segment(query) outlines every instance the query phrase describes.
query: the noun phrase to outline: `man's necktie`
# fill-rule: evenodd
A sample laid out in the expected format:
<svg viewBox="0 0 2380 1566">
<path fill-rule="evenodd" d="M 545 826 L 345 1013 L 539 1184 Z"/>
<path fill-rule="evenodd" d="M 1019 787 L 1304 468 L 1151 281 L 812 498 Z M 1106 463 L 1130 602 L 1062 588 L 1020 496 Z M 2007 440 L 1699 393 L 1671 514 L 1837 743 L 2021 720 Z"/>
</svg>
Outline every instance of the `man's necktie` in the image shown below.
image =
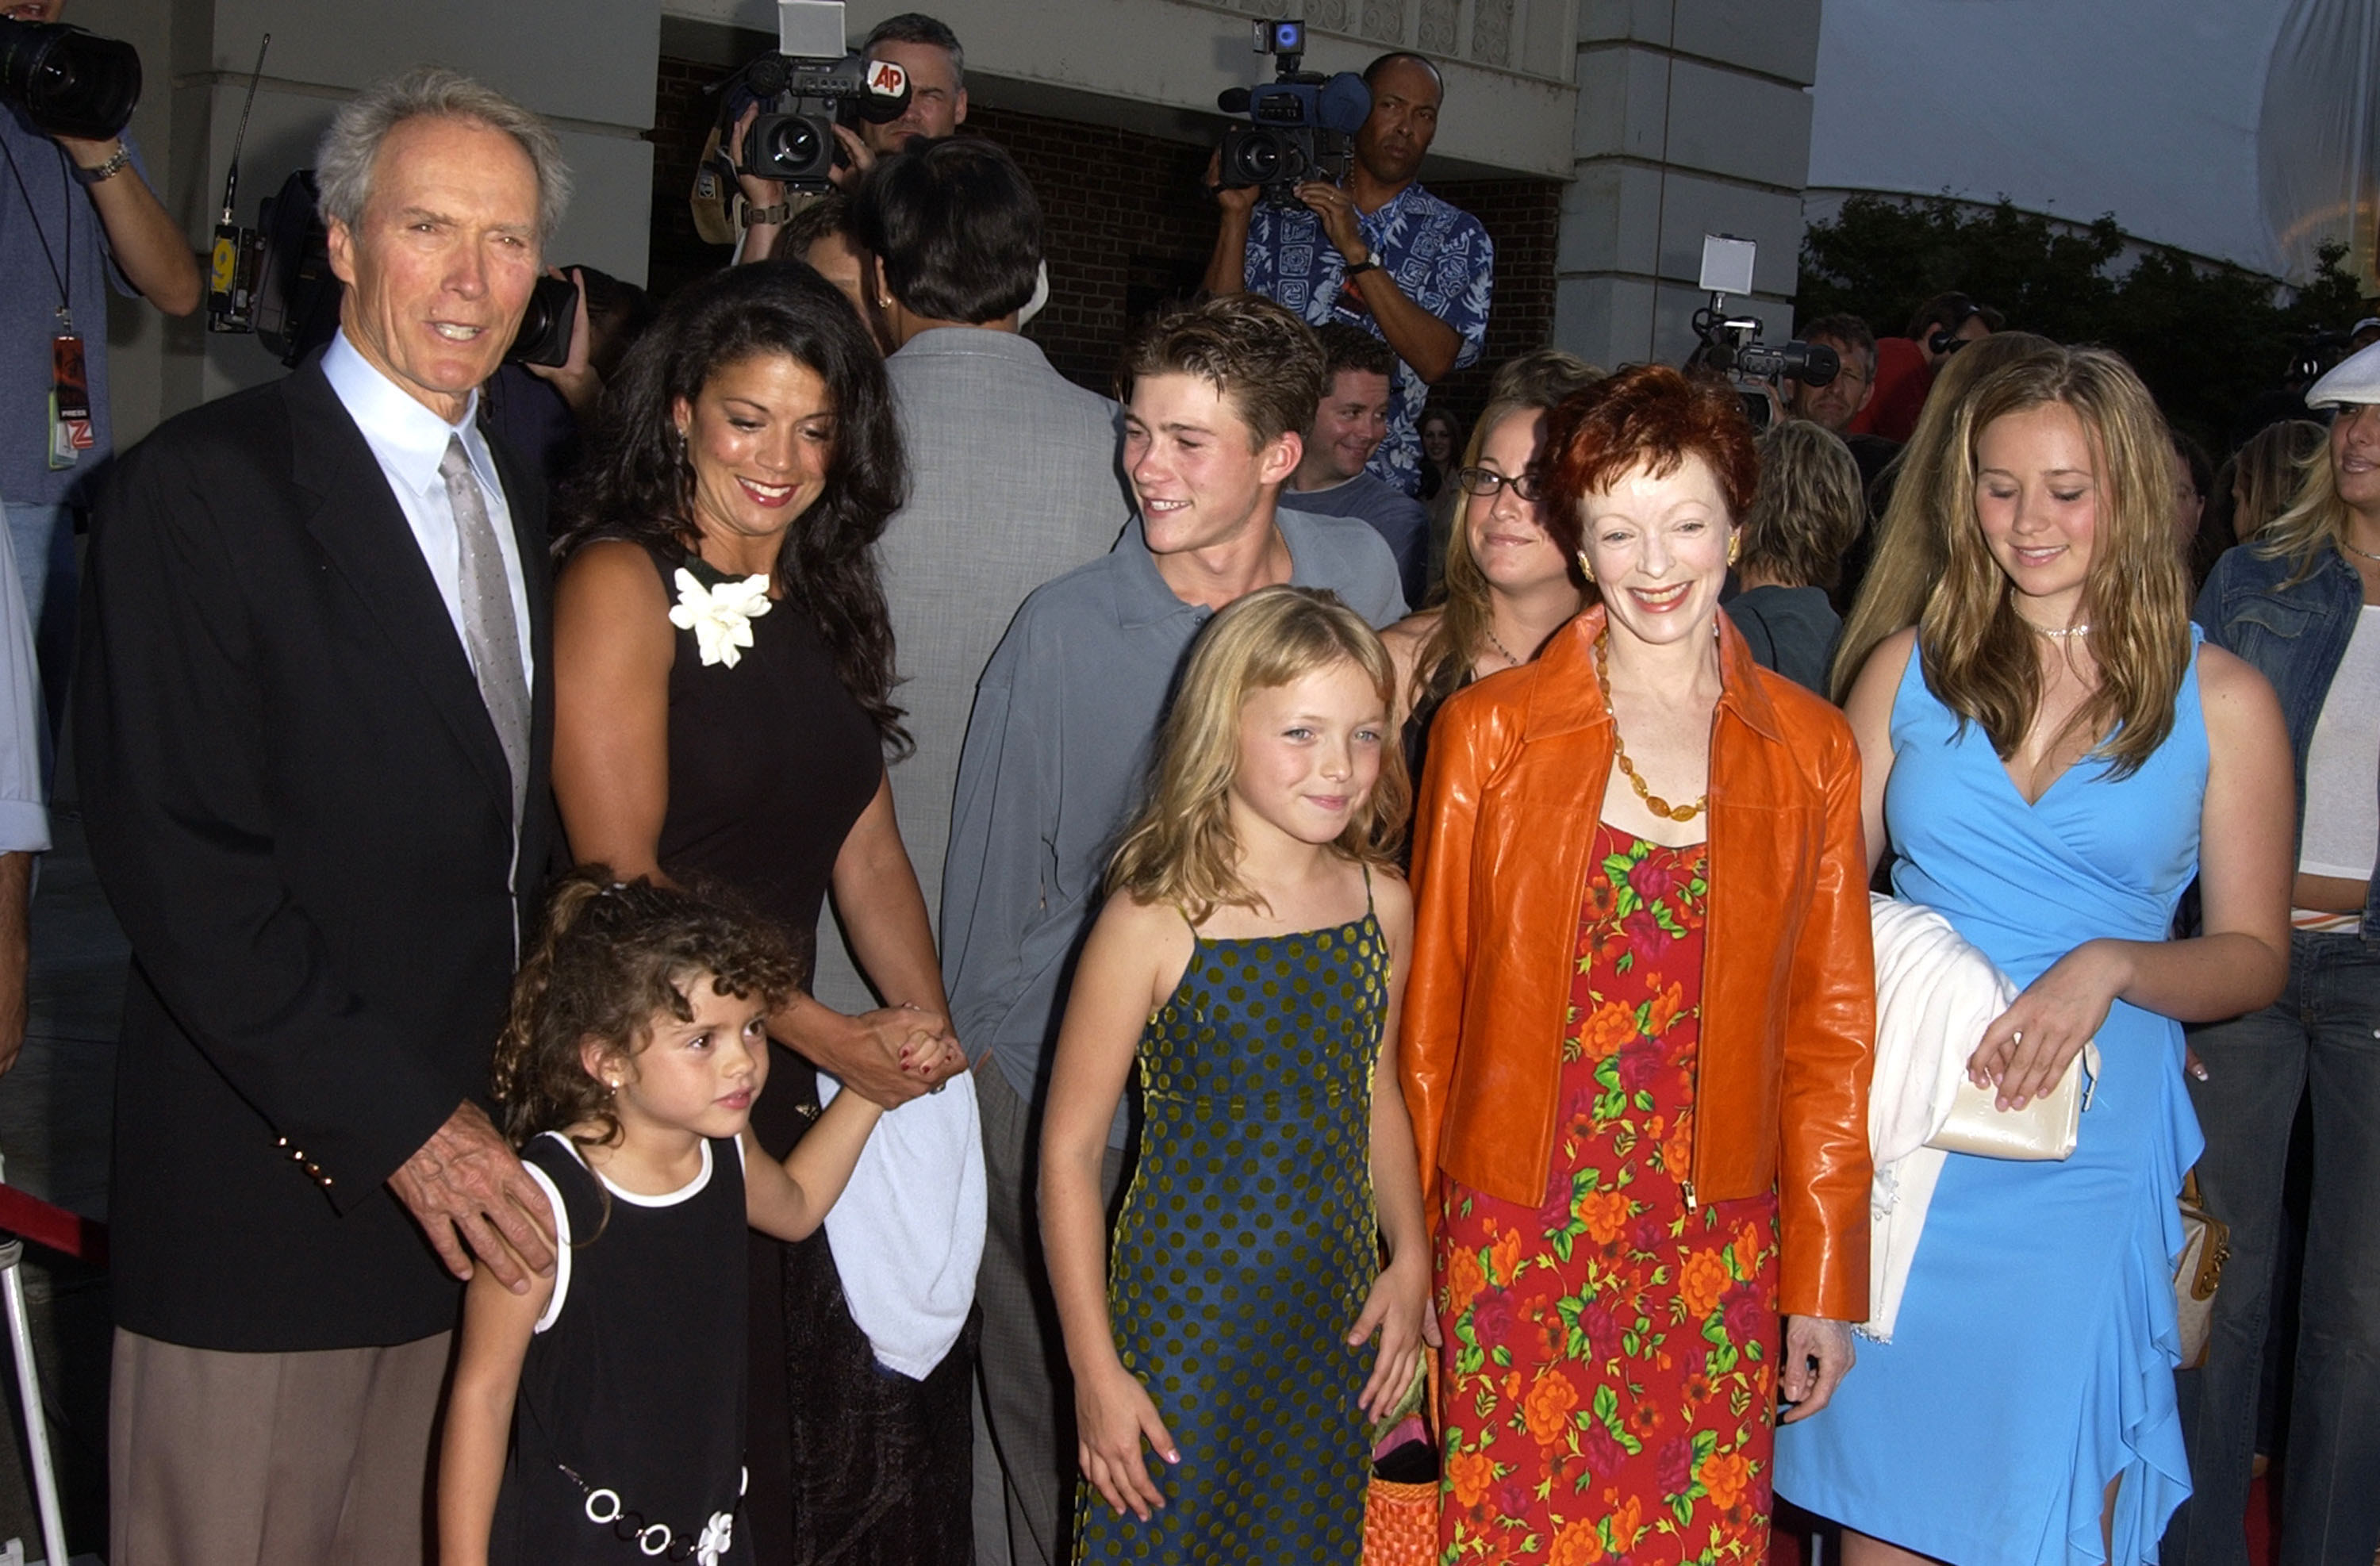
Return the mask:
<svg viewBox="0 0 2380 1566">
<path fill-rule="evenodd" d="M 526 796 L 529 749 L 529 697 L 519 649 L 518 625 L 504 562 L 483 492 L 458 436 L 452 438 L 440 466 L 457 531 L 460 594 L 465 639 L 483 702 L 495 729 L 510 771 L 514 826 L 517 834 Z"/>
</svg>

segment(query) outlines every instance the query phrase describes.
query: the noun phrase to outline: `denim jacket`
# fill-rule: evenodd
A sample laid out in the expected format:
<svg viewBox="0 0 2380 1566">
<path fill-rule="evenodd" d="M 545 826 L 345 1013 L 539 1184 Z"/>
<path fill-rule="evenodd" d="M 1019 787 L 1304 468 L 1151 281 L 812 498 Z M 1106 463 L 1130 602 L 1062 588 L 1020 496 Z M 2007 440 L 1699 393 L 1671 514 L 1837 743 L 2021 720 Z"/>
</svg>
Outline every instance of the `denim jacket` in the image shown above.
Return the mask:
<svg viewBox="0 0 2380 1566">
<path fill-rule="evenodd" d="M 2330 686 L 2356 627 L 2363 601 L 2362 577 L 2335 548 L 2325 548 L 2305 579 L 2290 582 L 2298 568 L 2294 556 L 2265 556 L 2251 544 L 2230 548 L 2219 559 L 2192 612 L 2209 639 L 2254 666 L 2270 682 L 2279 699 L 2293 750 L 2298 821 L 2302 832 L 2307 758 L 2313 734 Z M 2380 876 L 2375 876 L 2360 930 L 2366 943 L 2380 944 Z"/>
</svg>

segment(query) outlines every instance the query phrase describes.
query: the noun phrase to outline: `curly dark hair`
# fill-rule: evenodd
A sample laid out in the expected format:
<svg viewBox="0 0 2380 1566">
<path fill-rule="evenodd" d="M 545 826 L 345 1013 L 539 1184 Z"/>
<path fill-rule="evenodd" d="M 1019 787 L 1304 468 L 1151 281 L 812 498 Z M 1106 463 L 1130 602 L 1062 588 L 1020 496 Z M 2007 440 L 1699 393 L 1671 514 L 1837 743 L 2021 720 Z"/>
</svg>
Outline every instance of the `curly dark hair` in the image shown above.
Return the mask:
<svg viewBox="0 0 2380 1566">
<path fill-rule="evenodd" d="M 817 625 L 844 686 L 872 719 L 882 741 L 896 758 L 911 748 L 890 693 L 895 682 L 893 633 L 872 548 L 906 497 L 906 467 L 887 378 L 876 346 L 841 293 L 801 261 L 773 260 L 717 273 L 676 293 L 629 356 L 607 395 L 589 460 L 562 499 L 565 531 L 554 546 L 558 563 L 589 541 L 614 539 L 691 550 L 698 538 L 691 512 L 694 475 L 674 417 L 678 402 L 694 402 L 712 375 L 727 365 L 759 356 L 787 355 L 821 377 L 833 399 L 838 429 L 822 493 L 787 529 L 775 575 L 783 594 Z"/>
<path fill-rule="evenodd" d="M 621 1132 L 607 1092 L 584 1066 L 582 1044 L 592 1038 L 625 1060 L 644 1047 L 655 1016 L 692 1019 L 686 989 L 707 976 L 721 993 L 777 1006 L 796 986 L 796 955 L 787 937 L 725 891 L 705 885 L 685 890 L 643 880 L 621 883 L 606 865 L 580 865 L 554 885 L 548 898 L 542 932 L 515 979 L 507 1022 L 493 1052 L 492 1081 L 508 1137 L 519 1147 L 543 1133 L 591 1123 L 601 1134 L 580 1141 L 600 1146 L 614 1142 Z"/>
</svg>

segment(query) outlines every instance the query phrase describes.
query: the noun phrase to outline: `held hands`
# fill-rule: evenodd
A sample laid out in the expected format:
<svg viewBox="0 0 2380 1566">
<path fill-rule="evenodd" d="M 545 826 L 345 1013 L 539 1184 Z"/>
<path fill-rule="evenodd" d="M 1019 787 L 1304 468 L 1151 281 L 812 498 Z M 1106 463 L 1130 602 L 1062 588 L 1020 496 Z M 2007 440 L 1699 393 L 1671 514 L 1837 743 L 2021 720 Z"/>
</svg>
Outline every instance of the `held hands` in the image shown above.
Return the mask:
<svg viewBox="0 0 2380 1566">
<path fill-rule="evenodd" d="M 966 1062 L 945 1015 L 905 1005 L 883 1008 L 846 1019 L 848 1032 L 841 1047 L 812 1058 L 852 1090 L 889 1111 L 926 1093 L 965 1068 Z"/>
<path fill-rule="evenodd" d="M 1778 1390 L 1783 1401 L 1793 1407 L 1780 1417 L 1779 1424 L 1791 1424 L 1823 1410 L 1856 1358 L 1850 1324 L 1814 1317 L 1789 1317 L 1785 1323 L 1784 1362 Z"/>
<path fill-rule="evenodd" d="M 510 1147 L 478 1106 L 468 1102 L 460 1105 L 431 1138 L 390 1177 L 387 1184 L 418 1220 L 435 1249 L 456 1278 L 470 1280 L 475 1254 L 500 1283 L 516 1295 L 528 1292 L 529 1275 L 551 1276 L 555 1265 L 552 1212 L 544 1197 Z"/>
<path fill-rule="evenodd" d="M 1369 1419 L 1376 1421 L 1386 1418 L 1410 1388 L 1420 1368 L 1425 1343 L 1435 1348 L 1442 1340 L 1429 1304 L 1429 1268 L 1416 1256 L 1398 1257 L 1379 1274 L 1346 1341 L 1352 1346 L 1360 1345 L 1378 1332 L 1379 1341 L 1374 1372 L 1361 1393 L 1361 1404 Z"/>
<path fill-rule="evenodd" d="M 1076 1378 L 1078 1461 L 1082 1473 L 1115 1512 L 1130 1511 L 1144 1523 L 1167 1504 L 1144 1463 L 1143 1440 L 1170 1464 L 1180 1463 L 1180 1453 L 1145 1388 L 1120 1362 L 1114 1361 L 1096 1375 Z"/>
<path fill-rule="evenodd" d="M 2021 1109 L 2056 1086 L 2072 1062 L 2105 1022 L 2112 1003 L 2130 981 L 2129 965 L 2118 942 L 2094 940 L 2073 949 L 2027 987 L 2010 1008 L 1988 1026 L 1968 1065 L 1968 1076 L 1976 1086 L 1998 1085 L 1997 1109 Z"/>
</svg>

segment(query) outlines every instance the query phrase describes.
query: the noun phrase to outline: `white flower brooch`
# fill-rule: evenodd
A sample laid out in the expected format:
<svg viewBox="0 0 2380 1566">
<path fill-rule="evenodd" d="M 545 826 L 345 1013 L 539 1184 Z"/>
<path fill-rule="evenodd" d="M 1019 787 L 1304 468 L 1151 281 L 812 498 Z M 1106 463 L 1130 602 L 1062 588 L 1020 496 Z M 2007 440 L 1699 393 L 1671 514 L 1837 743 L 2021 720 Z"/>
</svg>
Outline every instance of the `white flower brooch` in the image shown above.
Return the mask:
<svg viewBox="0 0 2380 1566">
<path fill-rule="evenodd" d="M 713 1514 L 698 1543 L 696 1553 L 698 1566 L 717 1566 L 731 1548 L 733 1537 L 733 1514 L 722 1511 Z"/>
<path fill-rule="evenodd" d="M 675 626 L 695 631 L 701 664 L 737 665 L 743 649 L 754 645 L 750 621 L 768 613 L 772 605 L 768 594 L 769 576 L 758 574 L 706 589 L 690 571 L 682 566 L 674 573 L 679 601 L 667 616 Z"/>
</svg>

